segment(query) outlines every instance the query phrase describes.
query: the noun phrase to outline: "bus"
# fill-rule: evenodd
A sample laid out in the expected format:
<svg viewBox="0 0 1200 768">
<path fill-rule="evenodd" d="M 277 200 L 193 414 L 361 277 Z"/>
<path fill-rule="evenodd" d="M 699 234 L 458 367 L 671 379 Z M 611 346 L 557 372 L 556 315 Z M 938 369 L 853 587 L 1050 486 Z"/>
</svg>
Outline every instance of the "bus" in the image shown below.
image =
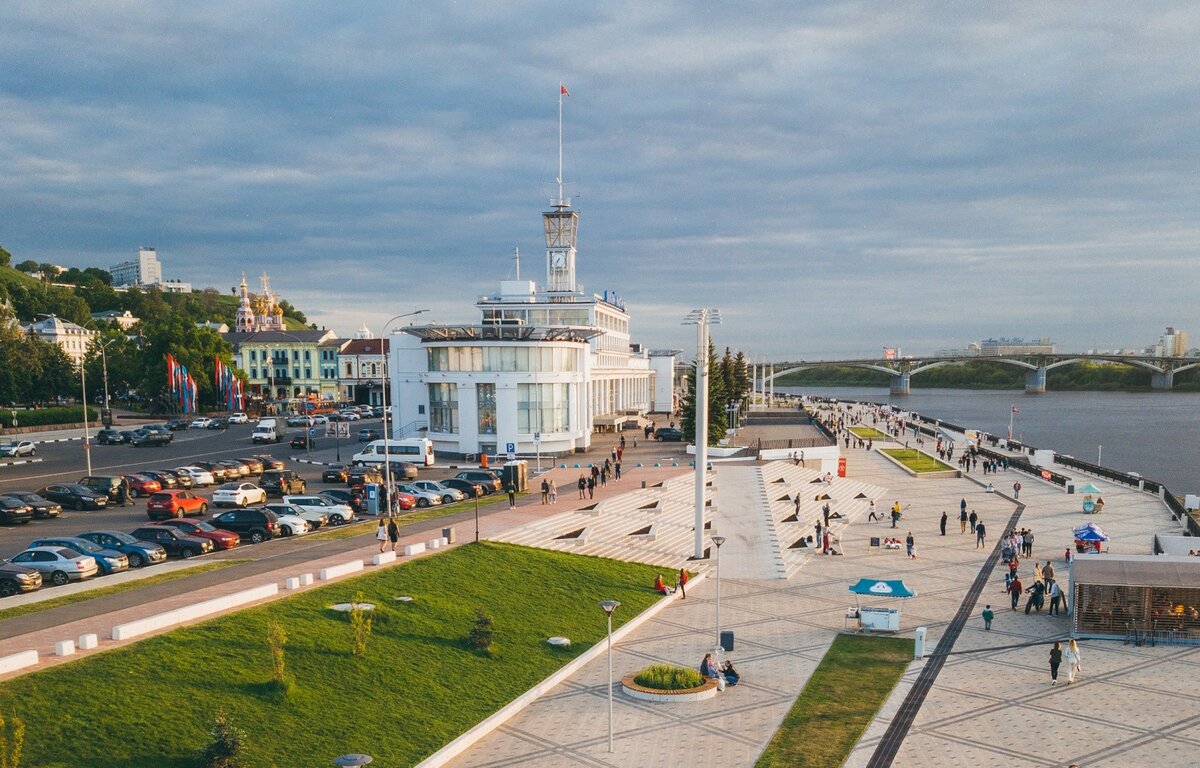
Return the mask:
<svg viewBox="0 0 1200 768">
<path fill-rule="evenodd" d="M 377 440 L 367 443 L 360 452 L 351 457 L 353 463 L 359 465 L 382 464 L 387 459 L 395 458 L 396 460 L 410 462 L 419 466 L 429 467 L 434 465 L 435 455 L 432 442 L 424 438 L 409 438 L 398 440 Z"/>
</svg>

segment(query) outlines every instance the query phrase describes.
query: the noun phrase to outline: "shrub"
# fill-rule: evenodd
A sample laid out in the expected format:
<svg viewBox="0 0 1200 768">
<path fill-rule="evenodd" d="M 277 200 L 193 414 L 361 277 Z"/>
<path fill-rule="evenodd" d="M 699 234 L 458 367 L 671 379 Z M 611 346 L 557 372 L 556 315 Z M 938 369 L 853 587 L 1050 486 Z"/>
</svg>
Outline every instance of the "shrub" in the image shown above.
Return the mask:
<svg viewBox="0 0 1200 768">
<path fill-rule="evenodd" d="M 286 677 L 286 663 L 284 648 L 289 638 L 282 624 L 276 621 L 269 621 L 267 629 L 267 642 L 271 652 L 272 666 L 272 678 L 278 683 L 283 683 Z"/>
<path fill-rule="evenodd" d="M 670 664 L 656 664 L 643 669 L 635 675 L 634 682 L 639 685 L 657 690 L 684 690 L 699 687 L 705 682 L 698 670 Z"/>
<path fill-rule="evenodd" d="M 24 745 L 25 733 L 25 724 L 22 719 L 14 715 L 6 719 L 0 713 L 0 768 L 19 768 L 20 760 Z"/>
<path fill-rule="evenodd" d="M 33 426 L 81 423 L 83 419 L 83 406 L 58 407 L 44 408 L 33 410 L 15 410 L 17 425 L 22 427 Z M 13 426 L 14 411 L 9 409 L 1 409 L 0 414 L 0 426 L 8 428 Z M 88 408 L 88 415 L 89 423 L 98 425 L 99 419 L 99 412 L 94 408 Z"/>
<path fill-rule="evenodd" d="M 468 644 L 471 649 L 479 653 L 490 654 L 494 634 L 493 619 L 481 610 L 477 609 L 473 625 L 468 635 Z"/>
<path fill-rule="evenodd" d="M 369 612 L 357 607 L 366 601 L 363 593 L 359 592 L 354 596 L 353 605 L 349 613 L 349 618 L 353 633 L 353 655 L 363 658 L 366 654 L 368 642 L 371 634 L 373 618 Z"/>
<path fill-rule="evenodd" d="M 200 762 L 201 768 L 240 768 L 245 765 L 244 756 L 246 736 L 245 732 L 229 721 L 224 711 L 220 710 L 215 717 L 213 726 L 210 732 L 210 743 L 201 751 Z"/>
</svg>

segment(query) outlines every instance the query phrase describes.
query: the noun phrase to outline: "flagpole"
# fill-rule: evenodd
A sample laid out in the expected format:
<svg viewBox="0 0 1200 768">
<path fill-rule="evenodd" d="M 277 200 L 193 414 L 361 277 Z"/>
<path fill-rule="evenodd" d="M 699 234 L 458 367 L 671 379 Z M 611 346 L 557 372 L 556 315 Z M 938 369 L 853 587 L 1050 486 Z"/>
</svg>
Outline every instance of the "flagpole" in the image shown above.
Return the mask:
<svg viewBox="0 0 1200 768">
<path fill-rule="evenodd" d="M 1008 440 L 1011 441 L 1013 432 L 1013 422 L 1015 411 L 1015 405 L 1010 407 L 1010 421 L 1008 431 Z"/>
<path fill-rule="evenodd" d="M 564 85 L 560 80 L 560 87 L 558 95 L 558 174 L 557 178 L 558 190 L 558 203 L 560 206 L 563 202 L 563 130 L 562 126 L 563 102 L 563 91 Z"/>
</svg>

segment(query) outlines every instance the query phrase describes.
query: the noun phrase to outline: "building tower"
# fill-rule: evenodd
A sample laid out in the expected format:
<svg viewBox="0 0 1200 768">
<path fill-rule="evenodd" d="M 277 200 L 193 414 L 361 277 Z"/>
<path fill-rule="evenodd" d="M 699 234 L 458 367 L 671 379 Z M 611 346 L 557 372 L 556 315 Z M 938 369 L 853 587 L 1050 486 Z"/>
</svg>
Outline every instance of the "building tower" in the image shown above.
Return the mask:
<svg viewBox="0 0 1200 768">
<path fill-rule="evenodd" d="M 240 300 L 236 315 L 235 328 L 237 332 L 254 332 L 256 329 L 256 321 L 254 311 L 252 307 L 245 274 L 243 272 L 240 287 Z"/>
<path fill-rule="evenodd" d="M 561 83 L 558 104 L 558 175 L 556 179 L 558 192 L 556 200 L 552 202 L 552 210 L 543 213 L 547 251 L 547 275 L 546 290 L 550 292 L 573 292 L 577 290 L 575 278 L 575 267 L 579 214 L 571 209 L 570 200 L 563 197 L 564 178 L 562 157 L 563 133 L 562 126 L 563 96 L 568 95 L 566 87 Z"/>
</svg>

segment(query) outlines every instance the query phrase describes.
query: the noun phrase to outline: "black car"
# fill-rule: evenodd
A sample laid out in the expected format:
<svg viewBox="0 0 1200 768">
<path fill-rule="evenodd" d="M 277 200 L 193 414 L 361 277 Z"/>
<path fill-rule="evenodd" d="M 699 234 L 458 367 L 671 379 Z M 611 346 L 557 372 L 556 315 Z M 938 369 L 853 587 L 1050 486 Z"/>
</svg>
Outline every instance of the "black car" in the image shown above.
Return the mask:
<svg viewBox="0 0 1200 768">
<path fill-rule="evenodd" d="M 458 473 L 453 477 L 479 484 L 483 489 L 485 496 L 501 491 L 503 486 L 499 477 L 495 474 L 487 470 L 478 469 L 476 470 L 466 470 Z"/>
<path fill-rule="evenodd" d="M 171 419 L 162 426 L 171 431 L 181 431 L 190 428 L 191 420 L 176 419 Z"/>
<path fill-rule="evenodd" d="M 42 583 L 41 573 L 35 569 L 12 563 L 6 560 L 0 560 L 0 596 L 8 597 L 19 593 L 35 591 L 41 587 Z"/>
<path fill-rule="evenodd" d="M 469 498 L 486 495 L 482 485 L 476 482 L 456 477 L 452 477 L 438 481 L 444 486 L 456 489 L 462 491 Z"/>
<path fill-rule="evenodd" d="M 373 466 L 352 466 L 348 468 L 345 481 L 348 487 L 362 486 L 371 483 L 379 484 L 383 482 L 383 476 L 378 468 Z"/>
<path fill-rule="evenodd" d="M 194 485 L 194 479 L 188 472 L 178 469 L 161 469 L 154 472 L 174 478 L 177 484 L 175 487 L 186 489 L 191 489 Z"/>
<path fill-rule="evenodd" d="M 3 496 L 14 498 L 30 506 L 33 510 L 34 519 L 43 518 L 55 518 L 60 516 L 62 512 L 62 506 L 31 492 L 14 491 L 4 493 Z"/>
<path fill-rule="evenodd" d="M 659 441 L 679 442 L 684 439 L 684 435 L 683 431 L 677 428 L 666 427 L 657 429 L 655 433 L 655 439 Z"/>
<path fill-rule="evenodd" d="M 80 510 L 98 510 L 105 509 L 108 505 L 108 496 L 103 493 L 97 493 L 86 487 L 78 484 L 55 484 L 38 489 L 36 493 L 46 499 L 61 504 L 65 508 Z"/>
<path fill-rule="evenodd" d="M 305 434 L 301 433 L 292 438 L 289 443 L 292 448 L 297 448 L 302 449 L 308 447 L 317 448 L 317 442 L 315 437 L 311 437 Z"/>
<path fill-rule="evenodd" d="M 5 496 L 0 496 L 0 522 L 6 525 L 27 524 L 33 519 L 33 508 L 20 500 Z"/>
<path fill-rule="evenodd" d="M 210 540 L 187 535 L 171 527 L 154 525 L 149 525 L 138 528 L 130 532 L 131 536 L 139 540 L 156 544 L 164 548 L 169 556 L 179 556 L 185 559 L 212 551 L 216 545 Z"/>
<path fill-rule="evenodd" d="M 95 436 L 95 443 L 103 445 L 122 444 L 126 442 L 125 434 L 115 429 L 106 428 L 98 431 Z"/>
<path fill-rule="evenodd" d="M 336 503 L 349 505 L 356 514 L 366 512 L 366 500 L 364 495 L 353 490 L 330 489 L 326 489 L 319 492 L 317 495 L 330 499 Z"/>
<path fill-rule="evenodd" d="M 152 432 L 156 432 L 165 436 L 169 442 L 173 440 L 173 432 L 164 424 L 152 424 L 148 425 L 143 425 L 141 429 Z"/>
<path fill-rule="evenodd" d="M 349 470 L 348 465 L 335 463 L 327 465 L 322 472 L 322 482 L 331 483 L 342 483 L 346 482 Z"/>
<path fill-rule="evenodd" d="M 109 530 L 85 532 L 78 534 L 78 538 L 84 539 L 104 548 L 120 552 L 126 555 L 131 567 L 138 568 L 151 564 L 164 563 L 167 558 L 167 553 L 164 547 L 155 543 L 140 540 L 126 533 Z"/>
<path fill-rule="evenodd" d="M 144 429 L 134 430 L 130 436 L 129 443 L 134 447 L 164 447 L 171 442 L 171 437 L 159 432 Z"/>
<path fill-rule="evenodd" d="M 259 507 L 232 510 L 215 515 L 210 521 L 211 526 L 237 533 L 244 539 L 256 544 L 281 535 L 282 530 L 277 516 L 271 510 Z"/>
<path fill-rule="evenodd" d="M 159 482 L 163 490 L 180 487 L 178 478 L 174 474 L 166 472 L 162 470 L 144 470 L 137 473 L 153 479 Z"/>
<path fill-rule="evenodd" d="M 103 493 L 108 496 L 109 502 L 114 502 L 118 500 L 123 482 L 122 476 L 86 476 L 79 479 L 78 483 L 97 493 Z"/>
<path fill-rule="evenodd" d="M 207 428 L 211 430 L 223 430 L 228 429 L 230 425 L 227 417 L 217 417 L 216 418 L 212 418 Z"/>
<path fill-rule="evenodd" d="M 295 472 L 291 470 L 272 470 L 263 472 L 259 479 L 259 487 L 266 491 L 269 496 L 281 496 L 299 493 L 304 493 L 306 489 L 306 482 Z"/>
</svg>

